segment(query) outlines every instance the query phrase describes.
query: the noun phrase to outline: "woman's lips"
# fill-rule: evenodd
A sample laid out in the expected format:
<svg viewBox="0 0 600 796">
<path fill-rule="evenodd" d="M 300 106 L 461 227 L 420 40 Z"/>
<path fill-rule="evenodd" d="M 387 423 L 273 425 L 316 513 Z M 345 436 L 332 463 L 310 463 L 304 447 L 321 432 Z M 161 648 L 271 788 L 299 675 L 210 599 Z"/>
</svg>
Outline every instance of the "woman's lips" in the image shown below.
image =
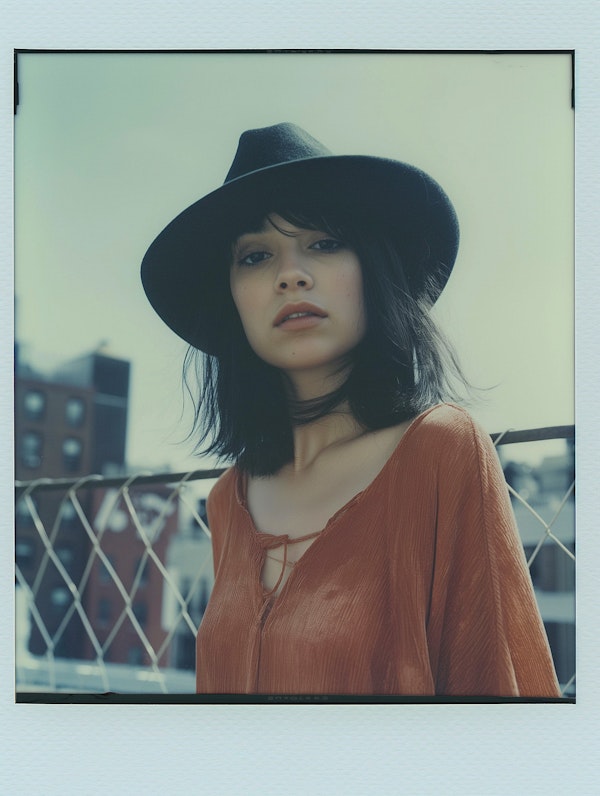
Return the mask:
<svg viewBox="0 0 600 796">
<path fill-rule="evenodd" d="M 327 313 L 319 307 L 307 302 L 301 302 L 297 303 L 288 303 L 277 313 L 273 325 L 276 327 L 286 326 L 287 327 L 291 324 L 299 324 L 311 321 L 311 325 L 313 325 L 327 316 Z M 299 325 L 298 328 L 304 328 Z"/>
<path fill-rule="evenodd" d="M 287 316 L 284 320 L 277 324 L 277 328 L 285 330 L 297 330 L 313 328 L 323 321 L 323 316 L 319 316 L 311 313 L 303 313 L 298 315 L 294 314 Z"/>
</svg>

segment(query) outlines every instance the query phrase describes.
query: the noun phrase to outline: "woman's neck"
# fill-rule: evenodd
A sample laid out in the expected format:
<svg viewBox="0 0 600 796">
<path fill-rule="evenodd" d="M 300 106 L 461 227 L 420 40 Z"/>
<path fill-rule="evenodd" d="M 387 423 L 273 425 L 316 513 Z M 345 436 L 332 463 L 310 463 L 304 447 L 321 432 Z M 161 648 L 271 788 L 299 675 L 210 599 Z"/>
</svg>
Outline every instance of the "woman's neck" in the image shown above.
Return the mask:
<svg viewBox="0 0 600 796">
<path fill-rule="evenodd" d="M 346 405 L 342 405 L 323 417 L 309 423 L 294 426 L 293 432 L 294 448 L 294 459 L 289 466 L 297 473 L 308 470 L 325 450 L 329 450 L 362 436 L 367 431 L 357 420 Z"/>
<path fill-rule="evenodd" d="M 347 380 L 350 370 L 350 366 L 344 362 L 330 364 L 320 367 L 303 370 L 291 370 L 282 372 L 290 402 L 305 402 L 320 398 L 335 391 Z"/>
<path fill-rule="evenodd" d="M 361 436 L 365 433 L 365 429 L 353 415 L 345 401 L 326 415 L 313 421 L 294 425 L 293 431 L 294 447 L 294 459 L 289 466 L 294 472 L 299 473 L 310 468 L 322 452 Z M 342 366 L 332 370 L 331 366 L 323 369 L 286 373 L 288 392 L 291 402 L 307 402 L 324 397 L 338 389 L 344 382 L 348 375 L 348 368 Z"/>
</svg>

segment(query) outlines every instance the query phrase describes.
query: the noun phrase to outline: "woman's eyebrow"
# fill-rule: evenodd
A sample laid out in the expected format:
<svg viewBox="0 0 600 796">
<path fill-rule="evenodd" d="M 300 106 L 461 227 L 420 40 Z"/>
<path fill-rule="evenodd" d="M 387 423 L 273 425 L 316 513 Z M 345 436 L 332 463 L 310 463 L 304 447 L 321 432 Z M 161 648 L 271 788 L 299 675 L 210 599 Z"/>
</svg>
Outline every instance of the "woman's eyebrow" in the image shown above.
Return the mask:
<svg viewBox="0 0 600 796">
<path fill-rule="evenodd" d="M 255 227 L 248 228 L 239 234 L 236 240 L 240 240 L 255 235 L 259 235 L 271 231 L 273 227 L 268 218 L 264 218 L 260 224 Z"/>
<path fill-rule="evenodd" d="M 268 230 L 263 231 L 247 232 L 239 236 L 234 242 L 234 248 L 236 249 L 248 243 L 252 243 L 256 239 L 262 239 L 267 231 Z"/>
</svg>

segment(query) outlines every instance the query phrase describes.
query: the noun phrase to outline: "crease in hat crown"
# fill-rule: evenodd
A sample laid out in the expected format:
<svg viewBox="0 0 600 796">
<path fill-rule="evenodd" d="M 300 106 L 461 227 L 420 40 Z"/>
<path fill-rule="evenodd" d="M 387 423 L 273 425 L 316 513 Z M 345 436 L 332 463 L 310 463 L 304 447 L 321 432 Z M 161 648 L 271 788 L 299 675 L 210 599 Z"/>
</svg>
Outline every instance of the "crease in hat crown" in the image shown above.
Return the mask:
<svg viewBox="0 0 600 796">
<path fill-rule="evenodd" d="M 225 180 L 224 184 L 259 170 L 295 161 L 320 157 L 330 157 L 334 155 L 331 151 L 303 129 L 292 123 L 286 122 L 264 128 L 252 129 L 244 132 L 240 137 L 236 154 Z"/>
</svg>

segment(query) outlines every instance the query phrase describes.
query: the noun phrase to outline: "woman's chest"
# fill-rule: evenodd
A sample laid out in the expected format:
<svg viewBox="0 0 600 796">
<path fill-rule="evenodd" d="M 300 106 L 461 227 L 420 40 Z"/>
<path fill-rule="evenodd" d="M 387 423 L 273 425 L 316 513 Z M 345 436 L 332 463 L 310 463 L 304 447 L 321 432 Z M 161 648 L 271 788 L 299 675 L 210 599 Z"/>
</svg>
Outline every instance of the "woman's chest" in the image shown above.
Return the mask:
<svg viewBox="0 0 600 796">
<path fill-rule="evenodd" d="M 252 631 L 261 639 L 280 639 L 289 651 L 290 637 L 298 638 L 299 652 L 320 638 L 339 639 L 342 649 L 347 643 L 346 634 L 360 635 L 359 625 L 380 634 L 382 617 L 391 618 L 392 605 L 401 609 L 405 621 L 414 613 L 421 628 L 425 627 L 427 607 L 433 569 L 433 528 L 410 522 L 404 510 L 394 511 L 388 501 L 369 502 L 351 506 L 336 518 L 286 571 L 282 580 L 283 548 L 272 547 L 267 534 L 256 533 L 240 514 L 225 531 L 226 540 L 206 619 L 206 628 L 228 628 L 228 637 L 232 634 L 241 638 Z M 293 543 L 287 545 L 289 556 L 293 555 Z"/>
<path fill-rule="evenodd" d="M 315 544 L 321 554 L 317 559 L 327 554 L 328 545 L 318 538 L 331 532 L 336 536 L 332 566 L 336 563 L 335 559 L 343 559 L 356 544 L 352 530 L 352 500 L 361 490 L 361 480 L 344 479 L 339 477 L 339 473 L 332 474 L 327 478 L 312 480 L 292 486 L 276 482 L 258 482 L 248 489 L 248 506 L 254 524 L 265 547 L 260 576 L 263 587 L 269 592 L 279 594 L 298 565 L 303 564 L 308 553 L 315 556 L 310 549 Z M 350 525 L 346 524 L 345 531 L 328 527 L 343 506 L 349 508 Z M 282 536 L 284 541 L 276 542 Z"/>
<path fill-rule="evenodd" d="M 376 493 L 385 492 L 390 486 L 385 484 L 384 472 L 405 427 L 395 427 L 364 437 L 355 444 L 326 455 L 312 467 L 297 473 L 289 466 L 273 477 L 249 479 L 247 483 L 246 496 L 247 506 L 257 530 L 264 533 L 286 534 L 293 538 L 322 530 L 335 515 L 368 487 L 376 486 Z"/>
<path fill-rule="evenodd" d="M 305 477 L 291 481 L 283 479 L 258 479 L 249 483 L 247 493 L 247 505 L 257 531 L 278 535 L 285 534 L 293 538 L 320 531 L 325 528 L 329 520 L 361 490 L 361 480 L 340 477 L 340 473 L 330 472 L 317 477 Z"/>
</svg>

